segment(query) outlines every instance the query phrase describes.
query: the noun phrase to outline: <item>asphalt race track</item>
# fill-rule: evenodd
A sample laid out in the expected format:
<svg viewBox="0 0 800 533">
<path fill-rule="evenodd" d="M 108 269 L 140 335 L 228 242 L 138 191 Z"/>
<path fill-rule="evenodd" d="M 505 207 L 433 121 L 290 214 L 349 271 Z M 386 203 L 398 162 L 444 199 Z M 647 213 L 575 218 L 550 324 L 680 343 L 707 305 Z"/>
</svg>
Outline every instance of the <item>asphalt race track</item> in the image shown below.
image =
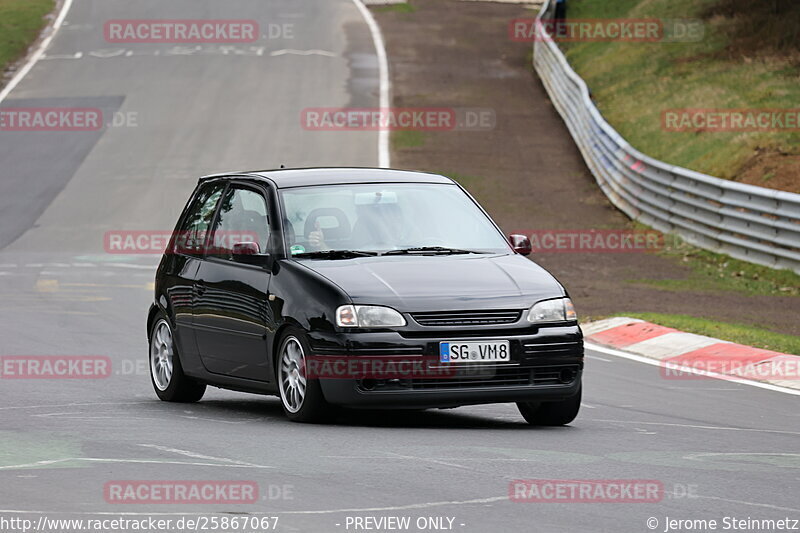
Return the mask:
<svg viewBox="0 0 800 533">
<path fill-rule="evenodd" d="M 46 54 L 1 105 L 6 106 L 70 106 L 102 109 L 105 127 L 95 132 L 0 132 L 0 356 L 107 356 L 113 370 L 103 379 L 1 379 L 0 388 L 0 519 L 151 517 L 176 519 L 182 516 L 278 517 L 277 532 L 387 531 L 365 521 L 359 529 L 353 517 L 412 517 L 408 531 L 447 529 L 459 531 L 610 532 L 662 531 L 669 519 L 800 519 L 800 398 L 795 395 L 714 379 L 664 380 L 657 367 L 588 350 L 583 410 L 571 427 L 531 429 L 511 404 L 416 412 L 344 412 L 333 425 L 294 424 L 284 419 L 278 399 L 209 389 L 203 401 L 192 405 L 167 404 L 156 399 L 148 377 L 145 320 L 158 255 L 104 253 L 104 234 L 122 230 L 170 230 L 198 176 L 223 170 L 322 165 L 378 165 L 377 132 L 314 132 L 302 128 L 299 116 L 305 107 L 378 107 L 378 61 L 370 30 L 352 0 L 136 0 L 76 0 Z M 104 41 L 102 24 L 109 19 L 254 19 L 265 35 L 255 43 L 228 45 L 115 44 Z M 109 502 L 103 488 L 117 480 L 240 480 L 257 484 L 255 503 L 174 504 Z M 509 499 L 510 482 L 522 479 L 583 480 L 654 480 L 664 487 L 659 501 L 624 503 L 530 503 Z M 269 36 L 270 24 L 289 25 L 291 33 Z M 22 531 L 8 522 L 0 522 L 0 531 Z"/>
</svg>

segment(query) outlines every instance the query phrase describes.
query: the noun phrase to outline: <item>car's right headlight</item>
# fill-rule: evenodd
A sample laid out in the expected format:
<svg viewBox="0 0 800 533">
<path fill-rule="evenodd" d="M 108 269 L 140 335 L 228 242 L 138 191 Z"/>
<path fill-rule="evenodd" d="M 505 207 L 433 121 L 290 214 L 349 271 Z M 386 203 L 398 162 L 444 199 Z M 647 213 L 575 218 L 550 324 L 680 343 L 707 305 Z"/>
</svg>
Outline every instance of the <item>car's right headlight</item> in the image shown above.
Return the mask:
<svg viewBox="0 0 800 533">
<path fill-rule="evenodd" d="M 532 323 L 543 323 L 572 321 L 577 320 L 577 316 L 573 304 L 568 297 L 537 302 L 528 310 L 527 320 Z"/>
<path fill-rule="evenodd" d="M 341 327 L 360 327 L 364 328 L 387 327 L 398 327 L 405 326 L 406 322 L 403 316 L 397 311 L 391 308 L 382 306 L 358 305 L 344 305 L 337 308 L 336 313 L 336 324 Z"/>
</svg>

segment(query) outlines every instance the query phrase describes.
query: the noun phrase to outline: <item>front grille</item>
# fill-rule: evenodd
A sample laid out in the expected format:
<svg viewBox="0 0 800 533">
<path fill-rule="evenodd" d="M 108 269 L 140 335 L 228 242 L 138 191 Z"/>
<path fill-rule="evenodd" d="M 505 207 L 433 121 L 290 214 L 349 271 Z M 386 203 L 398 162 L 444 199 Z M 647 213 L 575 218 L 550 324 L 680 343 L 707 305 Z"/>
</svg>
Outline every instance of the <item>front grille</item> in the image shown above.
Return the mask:
<svg viewBox="0 0 800 533">
<path fill-rule="evenodd" d="M 414 390 L 423 390 L 456 388 L 529 385 L 531 382 L 531 370 L 517 367 L 511 368 L 495 368 L 490 372 L 477 375 L 461 375 L 432 379 L 411 379 L 411 387 Z"/>
<path fill-rule="evenodd" d="M 513 386 L 571 384 L 577 376 L 579 369 L 578 365 L 559 365 L 529 368 L 511 367 L 506 368 L 498 367 L 490 368 L 486 371 L 473 375 L 457 375 L 450 377 L 431 379 L 408 379 L 411 390 L 436 390 L 460 388 L 475 388 Z"/>
<path fill-rule="evenodd" d="M 332 344 L 312 343 L 312 352 L 316 355 L 370 356 L 420 356 L 424 354 L 424 346 L 402 346 L 376 347 L 370 346 L 357 348 Z"/>
<path fill-rule="evenodd" d="M 523 342 L 523 350 L 525 355 L 536 355 L 540 356 L 551 355 L 576 355 L 580 356 L 583 352 L 583 344 L 581 340 L 576 342 Z"/>
<path fill-rule="evenodd" d="M 519 319 L 521 314 L 521 310 L 479 310 L 477 311 L 455 311 L 414 313 L 410 314 L 417 323 L 423 326 L 464 326 L 485 325 L 508 324 L 516 323 Z"/>
<path fill-rule="evenodd" d="M 578 365 L 567 365 L 561 366 L 540 367 L 533 370 L 531 380 L 533 385 L 548 385 L 566 383 L 571 383 L 578 374 Z M 572 379 L 566 379 L 570 377 Z"/>
</svg>

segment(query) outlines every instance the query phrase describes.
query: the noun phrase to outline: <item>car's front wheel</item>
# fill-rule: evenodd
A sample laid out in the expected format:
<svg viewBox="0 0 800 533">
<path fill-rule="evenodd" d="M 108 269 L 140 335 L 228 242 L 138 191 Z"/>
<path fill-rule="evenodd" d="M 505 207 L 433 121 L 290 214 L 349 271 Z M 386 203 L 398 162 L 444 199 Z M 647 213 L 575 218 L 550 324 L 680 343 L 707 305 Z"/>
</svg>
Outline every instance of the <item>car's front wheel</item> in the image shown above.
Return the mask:
<svg viewBox="0 0 800 533">
<path fill-rule="evenodd" d="M 582 387 L 578 389 L 577 394 L 564 400 L 548 402 L 517 402 L 518 409 L 527 422 L 532 425 L 543 426 L 557 426 L 569 424 L 575 419 L 580 409 L 582 393 Z"/>
<path fill-rule="evenodd" d="M 307 356 L 310 352 L 304 333 L 298 330 L 290 329 L 282 336 L 279 346 L 277 362 L 277 372 L 281 402 L 286 415 L 291 421 L 306 422 L 323 422 L 331 413 L 331 407 L 325 400 L 318 379 L 310 378 L 307 374 Z"/>
<path fill-rule="evenodd" d="M 150 335 L 150 349 L 149 362 L 151 381 L 158 397 L 163 401 L 178 402 L 195 402 L 201 399 L 206 389 L 206 384 L 196 382 L 184 375 L 174 340 L 172 328 L 164 315 L 159 313 L 154 322 Z"/>
</svg>

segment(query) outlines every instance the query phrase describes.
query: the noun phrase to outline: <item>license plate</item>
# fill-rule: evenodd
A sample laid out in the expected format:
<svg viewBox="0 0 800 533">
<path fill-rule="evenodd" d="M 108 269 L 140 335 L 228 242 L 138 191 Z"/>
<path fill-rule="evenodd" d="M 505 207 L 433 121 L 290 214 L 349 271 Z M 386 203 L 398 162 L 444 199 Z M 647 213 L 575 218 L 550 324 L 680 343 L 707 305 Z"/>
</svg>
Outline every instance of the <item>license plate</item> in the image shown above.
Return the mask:
<svg viewBox="0 0 800 533">
<path fill-rule="evenodd" d="M 503 362 L 507 362 L 511 360 L 510 353 L 509 341 L 452 341 L 448 342 L 440 342 L 440 362 L 445 363 L 456 363 Z"/>
</svg>

